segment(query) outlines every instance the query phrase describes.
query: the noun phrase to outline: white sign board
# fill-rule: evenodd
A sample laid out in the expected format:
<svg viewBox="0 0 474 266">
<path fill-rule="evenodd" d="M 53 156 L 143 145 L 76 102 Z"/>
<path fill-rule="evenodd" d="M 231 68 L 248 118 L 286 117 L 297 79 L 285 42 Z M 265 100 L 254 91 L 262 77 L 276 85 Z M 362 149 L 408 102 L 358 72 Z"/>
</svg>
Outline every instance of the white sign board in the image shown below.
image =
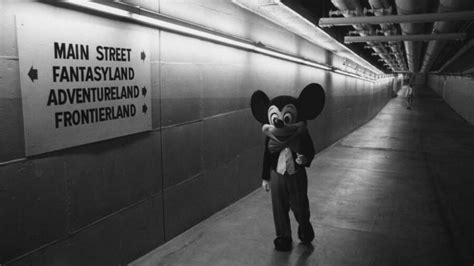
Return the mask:
<svg viewBox="0 0 474 266">
<path fill-rule="evenodd" d="M 150 49 L 148 35 L 131 28 L 121 28 L 87 24 L 79 21 L 58 21 L 53 18 L 42 19 L 25 17 L 17 17 L 17 33 L 25 139 L 26 155 L 32 155 L 98 141 L 149 130 L 151 129 Z"/>
</svg>

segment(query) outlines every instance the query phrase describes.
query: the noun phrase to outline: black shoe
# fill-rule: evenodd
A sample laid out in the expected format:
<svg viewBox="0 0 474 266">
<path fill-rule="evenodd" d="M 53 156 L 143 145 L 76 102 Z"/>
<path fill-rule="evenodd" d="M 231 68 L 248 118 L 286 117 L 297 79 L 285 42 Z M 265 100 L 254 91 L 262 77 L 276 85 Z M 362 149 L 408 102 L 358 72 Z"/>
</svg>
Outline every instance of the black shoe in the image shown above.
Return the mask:
<svg viewBox="0 0 474 266">
<path fill-rule="evenodd" d="M 313 240 L 315 235 L 311 223 L 307 222 L 309 223 L 303 225 L 299 225 L 298 230 L 298 236 L 302 243 L 305 244 L 309 244 Z"/>
<path fill-rule="evenodd" d="M 292 241 L 291 237 L 277 237 L 274 241 L 275 249 L 279 251 L 290 251 L 292 248 Z"/>
</svg>

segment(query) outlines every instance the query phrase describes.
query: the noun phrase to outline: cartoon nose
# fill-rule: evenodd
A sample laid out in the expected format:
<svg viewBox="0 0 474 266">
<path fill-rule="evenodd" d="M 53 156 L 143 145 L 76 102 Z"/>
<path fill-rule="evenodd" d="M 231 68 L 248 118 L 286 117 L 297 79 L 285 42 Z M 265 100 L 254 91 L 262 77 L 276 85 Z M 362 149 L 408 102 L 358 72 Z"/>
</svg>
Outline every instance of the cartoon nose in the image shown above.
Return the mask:
<svg viewBox="0 0 474 266">
<path fill-rule="evenodd" d="M 280 128 L 284 127 L 284 124 L 282 120 L 280 119 L 275 119 L 274 125 L 276 128 Z"/>
</svg>

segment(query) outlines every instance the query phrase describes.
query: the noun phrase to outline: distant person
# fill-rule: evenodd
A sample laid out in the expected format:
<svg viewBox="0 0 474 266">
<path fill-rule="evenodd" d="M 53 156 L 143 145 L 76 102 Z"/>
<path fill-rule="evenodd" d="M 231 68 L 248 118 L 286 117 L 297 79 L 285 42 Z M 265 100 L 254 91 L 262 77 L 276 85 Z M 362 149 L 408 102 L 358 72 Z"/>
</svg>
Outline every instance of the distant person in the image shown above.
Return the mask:
<svg viewBox="0 0 474 266">
<path fill-rule="evenodd" d="M 415 78 L 415 76 L 412 76 L 409 81 L 409 86 L 408 84 L 407 88 L 405 92 L 405 95 L 407 103 L 407 107 L 405 107 L 409 110 L 411 110 L 411 106 L 413 101 L 413 89 Z"/>
<path fill-rule="evenodd" d="M 407 86 L 405 94 L 406 99 L 407 103 L 407 107 L 405 107 L 409 110 L 411 110 L 411 106 L 413 101 L 413 91 L 412 86 Z"/>
</svg>

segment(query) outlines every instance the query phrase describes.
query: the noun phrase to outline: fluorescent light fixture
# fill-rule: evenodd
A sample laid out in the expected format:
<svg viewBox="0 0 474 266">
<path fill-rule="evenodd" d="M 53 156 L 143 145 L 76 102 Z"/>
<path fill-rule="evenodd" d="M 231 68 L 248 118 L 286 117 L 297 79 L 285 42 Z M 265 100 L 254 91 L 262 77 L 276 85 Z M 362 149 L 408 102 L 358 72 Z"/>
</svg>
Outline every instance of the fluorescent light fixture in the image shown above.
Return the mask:
<svg viewBox="0 0 474 266">
<path fill-rule="evenodd" d="M 197 37 L 219 42 L 221 43 L 230 45 L 264 54 L 294 62 L 307 65 L 326 70 L 331 70 L 331 68 L 327 66 L 313 62 L 297 57 L 280 52 L 273 49 L 265 48 L 254 44 L 249 41 L 245 40 L 234 40 L 229 38 L 206 32 L 201 31 L 187 27 L 183 26 L 141 15 L 132 13 L 130 17 L 135 20 L 162 28 L 170 30 Z"/>
<path fill-rule="evenodd" d="M 312 66 L 326 70 L 328 70 L 329 71 L 334 69 L 328 66 L 317 64 L 314 63 L 310 61 L 304 60 L 303 59 L 303 64 L 309 65 Z"/>
<path fill-rule="evenodd" d="M 277 24 L 319 46 L 332 52 L 344 58 L 347 58 L 355 62 L 359 62 L 360 65 L 365 68 L 376 74 L 383 74 L 382 71 L 336 40 L 320 28 L 284 4 L 279 0 L 232 0 L 232 2 Z"/>
<path fill-rule="evenodd" d="M 343 75 L 350 76 L 355 78 L 359 78 L 366 79 L 366 78 L 359 76 L 357 74 L 342 70 L 338 69 L 334 70 L 335 73 L 338 73 Z"/>
<path fill-rule="evenodd" d="M 167 21 L 155 19 L 155 18 L 145 16 L 133 13 L 130 13 L 130 18 L 134 20 L 138 21 L 161 28 L 201 38 L 210 40 L 229 45 L 234 46 L 245 49 L 253 49 L 255 45 L 248 43 L 244 40 L 235 40 L 214 34 L 202 31 L 188 27 L 172 23 Z"/>
<path fill-rule="evenodd" d="M 347 76 L 354 77 L 352 78 L 360 79 L 372 82 L 373 82 L 377 81 L 372 77 L 362 76 L 360 74 L 354 73 L 339 69 L 335 69 L 334 72 L 340 74 Z"/>
<path fill-rule="evenodd" d="M 201 30 L 198 26 L 175 19 L 167 17 L 164 20 L 159 18 L 165 16 L 155 13 L 156 17 L 143 15 L 133 12 L 103 4 L 86 0 L 67 0 L 63 2 L 105 13 L 122 17 L 163 29 L 199 38 L 204 39 L 239 48 L 252 51 L 293 62 L 329 71 L 333 70 L 337 73 L 373 82 L 374 78 L 369 78 L 345 71 L 341 70 L 336 70 L 332 67 L 288 54 L 269 47 L 262 46 L 261 44 L 222 33 L 203 28 Z"/>
<path fill-rule="evenodd" d="M 233 46 L 249 50 L 279 58 L 298 63 L 326 70 L 331 70 L 331 68 L 327 66 L 313 62 L 297 57 L 293 56 L 271 49 L 258 46 L 249 41 L 245 40 L 236 40 L 229 38 L 210 33 L 179 25 L 149 17 L 137 14 L 131 13 L 130 17 L 135 20 L 148 24 L 173 31 L 179 32 L 184 34 L 206 39 Z"/>
<path fill-rule="evenodd" d="M 110 14 L 124 17 L 128 17 L 130 13 L 128 11 L 116 8 L 101 4 L 93 2 L 91 2 L 88 0 L 65 0 L 64 2 L 87 8 L 96 10 L 97 11 L 106 13 Z"/>
</svg>

